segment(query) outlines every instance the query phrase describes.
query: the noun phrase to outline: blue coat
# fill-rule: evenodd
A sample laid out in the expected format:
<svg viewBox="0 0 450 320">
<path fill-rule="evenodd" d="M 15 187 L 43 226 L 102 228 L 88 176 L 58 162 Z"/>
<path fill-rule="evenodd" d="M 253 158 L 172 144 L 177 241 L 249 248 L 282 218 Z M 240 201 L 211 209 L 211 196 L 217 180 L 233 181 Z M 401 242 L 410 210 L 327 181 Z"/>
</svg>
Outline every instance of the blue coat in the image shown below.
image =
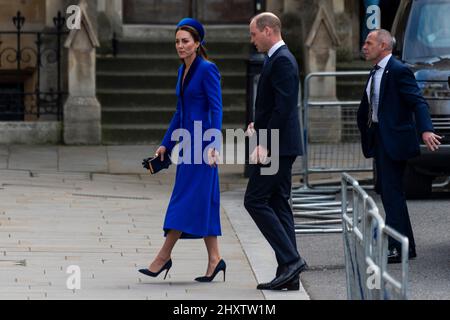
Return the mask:
<svg viewBox="0 0 450 320">
<path fill-rule="evenodd" d="M 182 128 L 188 131 L 191 135 L 191 161 L 187 163 L 181 163 L 177 165 L 175 184 L 167 211 L 163 228 L 166 234 L 170 229 L 182 231 L 182 238 L 198 238 L 221 235 L 220 216 L 220 196 L 218 168 L 213 168 L 203 161 L 198 164 L 194 164 L 194 139 L 202 137 L 194 137 L 194 121 L 202 121 L 200 133 L 202 134 L 209 128 L 221 130 L 222 118 L 222 102 L 220 80 L 220 74 L 216 65 L 197 56 L 190 68 L 183 85 L 182 80 L 185 68 L 184 64 L 180 66 L 178 73 L 178 80 L 176 89 L 177 103 L 176 111 L 161 144 L 167 148 L 167 152 L 171 152 L 177 141 L 171 141 L 171 137 L 174 130 Z M 215 149 L 220 150 L 220 141 L 202 142 L 202 152 L 205 147 L 211 144 Z M 182 152 L 182 156 L 186 156 L 186 152 Z"/>
<path fill-rule="evenodd" d="M 383 146 L 391 159 L 399 161 L 415 157 L 420 154 L 419 137 L 417 135 L 427 131 L 434 132 L 429 113 L 429 106 L 420 91 L 413 73 L 408 67 L 392 56 L 387 64 L 381 81 L 378 114 L 380 134 Z M 368 158 L 374 157 L 373 130 L 369 130 L 368 125 L 369 104 L 367 95 L 365 90 L 364 95 L 358 110 L 357 119 L 358 125 L 361 135 L 362 148 L 364 156 Z"/>
</svg>

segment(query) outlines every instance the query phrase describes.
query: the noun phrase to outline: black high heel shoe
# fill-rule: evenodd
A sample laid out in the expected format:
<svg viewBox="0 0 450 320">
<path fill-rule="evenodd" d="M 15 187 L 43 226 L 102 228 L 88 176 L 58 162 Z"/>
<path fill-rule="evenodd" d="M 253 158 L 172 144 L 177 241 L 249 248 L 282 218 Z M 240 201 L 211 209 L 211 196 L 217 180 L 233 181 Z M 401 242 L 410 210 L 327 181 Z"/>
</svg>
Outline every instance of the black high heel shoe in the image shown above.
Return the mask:
<svg viewBox="0 0 450 320">
<path fill-rule="evenodd" d="M 195 278 L 195 281 L 202 282 L 211 282 L 220 271 L 223 271 L 223 281 L 225 281 L 226 265 L 225 261 L 222 259 L 221 259 L 215 268 L 211 276 L 204 276 Z"/>
<path fill-rule="evenodd" d="M 151 277 L 157 277 L 162 271 L 167 270 L 164 277 L 165 280 L 169 271 L 172 266 L 172 261 L 170 258 L 162 267 L 158 272 L 153 272 L 148 269 L 140 269 L 139 272 Z"/>
</svg>

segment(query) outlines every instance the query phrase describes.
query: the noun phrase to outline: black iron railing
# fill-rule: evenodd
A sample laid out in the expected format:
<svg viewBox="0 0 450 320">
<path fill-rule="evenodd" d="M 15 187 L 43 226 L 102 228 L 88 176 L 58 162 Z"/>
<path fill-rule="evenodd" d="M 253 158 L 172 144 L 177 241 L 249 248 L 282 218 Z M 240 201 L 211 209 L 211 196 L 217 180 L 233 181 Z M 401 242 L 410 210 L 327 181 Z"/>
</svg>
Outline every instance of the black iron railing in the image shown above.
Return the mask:
<svg viewBox="0 0 450 320">
<path fill-rule="evenodd" d="M 0 31 L 0 121 L 14 121 L 29 119 L 37 119 L 44 115 L 53 115 L 56 120 L 61 120 L 64 100 L 68 94 L 63 90 L 62 79 L 62 55 L 64 50 L 62 47 L 63 39 L 68 32 L 65 28 L 65 20 L 60 11 L 53 20 L 55 29 L 41 32 L 22 30 L 26 20 L 19 11 L 12 19 L 15 30 L 9 31 Z"/>
</svg>

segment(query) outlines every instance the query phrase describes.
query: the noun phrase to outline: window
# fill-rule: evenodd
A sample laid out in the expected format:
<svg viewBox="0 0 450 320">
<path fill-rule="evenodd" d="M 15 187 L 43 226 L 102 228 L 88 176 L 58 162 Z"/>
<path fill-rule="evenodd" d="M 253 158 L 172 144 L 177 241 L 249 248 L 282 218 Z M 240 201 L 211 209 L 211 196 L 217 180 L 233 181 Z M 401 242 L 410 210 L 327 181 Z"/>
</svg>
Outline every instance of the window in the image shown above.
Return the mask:
<svg viewBox="0 0 450 320">
<path fill-rule="evenodd" d="M 24 121 L 24 100 L 23 102 L 24 94 L 23 83 L 2 83 L 0 86 L 0 121 Z"/>
<path fill-rule="evenodd" d="M 450 18 L 450 3 L 446 2 L 422 2 L 413 7 L 406 34 L 404 52 L 404 60 L 413 63 L 431 61 L 430 59 L 450 55 Z"/>
</svg>

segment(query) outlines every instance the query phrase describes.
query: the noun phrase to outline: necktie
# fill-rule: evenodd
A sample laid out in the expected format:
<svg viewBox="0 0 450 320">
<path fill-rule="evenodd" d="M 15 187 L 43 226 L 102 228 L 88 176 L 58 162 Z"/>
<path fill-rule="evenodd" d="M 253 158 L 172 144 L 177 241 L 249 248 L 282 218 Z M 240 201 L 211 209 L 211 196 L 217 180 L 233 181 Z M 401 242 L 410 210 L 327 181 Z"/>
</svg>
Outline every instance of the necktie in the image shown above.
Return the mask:
<svg viewBox="0 0 450 320">
<path fill-rule="evenodd" d="M 268 62 L 269 58 L 269 57 L 266 53 L 263 64 L 263 69 L 265 67 Z"/>
<path fill-rule="evenodd" d="M 374 109 L 374 100 L 375 82 L 375 78 L 374 78 L 376 71 L 380 69 L 381 68 L 379 65 L 375 65 L 371 71 L 370 73 L 371 81 L 370 89 L 370 93 L 369 100 L 370 98 L 369 105 L 368 124 L 369 128 L 371 126 L 372 122 L 372 117 Z"/>
</svg>

